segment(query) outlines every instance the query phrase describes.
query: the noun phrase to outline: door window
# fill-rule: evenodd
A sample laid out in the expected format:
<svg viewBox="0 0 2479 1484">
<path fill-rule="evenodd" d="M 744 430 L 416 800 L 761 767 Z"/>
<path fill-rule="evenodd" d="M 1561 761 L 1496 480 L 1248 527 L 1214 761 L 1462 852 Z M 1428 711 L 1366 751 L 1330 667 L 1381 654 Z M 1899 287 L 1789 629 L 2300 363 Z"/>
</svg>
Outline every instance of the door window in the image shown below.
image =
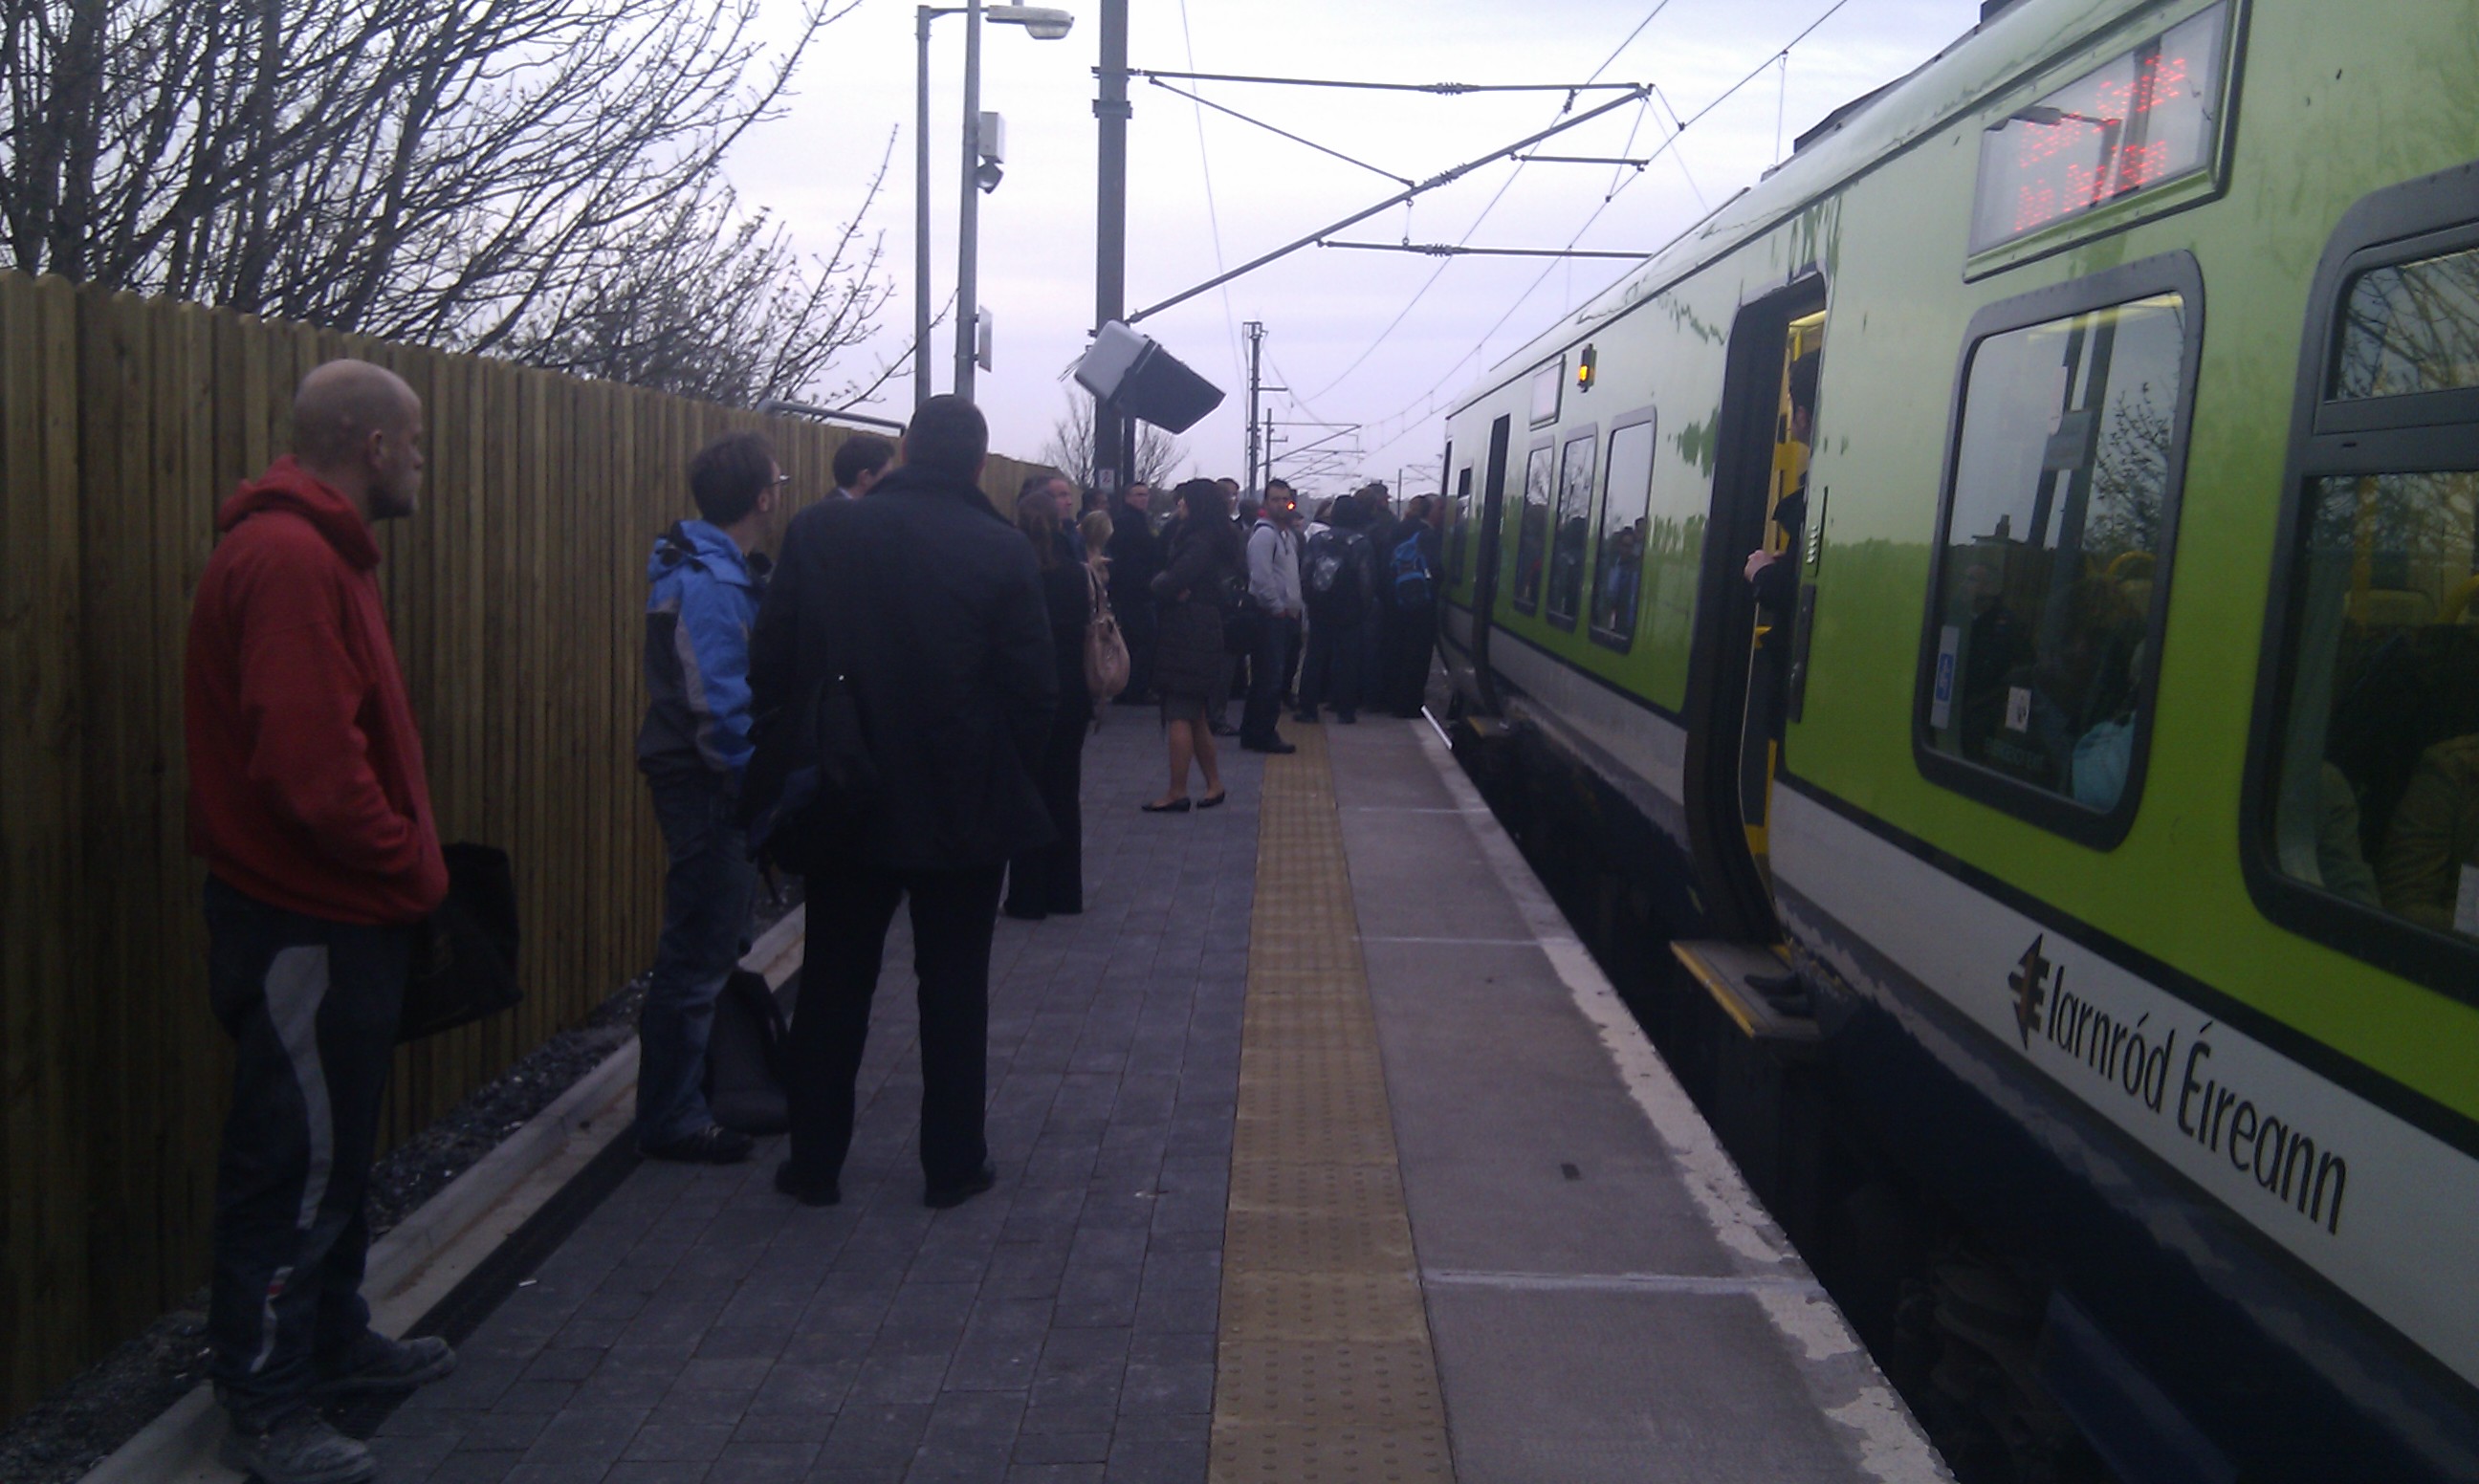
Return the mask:
<svg viewBox="0 0 2479 1484">
<path fill-rule="evenodd" d="M 1516 578 L 1512 603 L 1520 613 L 1530 614 L 1538 611 L 1542 593 L 1552 481 L 1554 473 L 1554 445 L 1545 442 L 1531 448 L 1527 457 L 1516 549 Z"/>
<path fill-rule="evenodd" d="M 1589 525 L 1597 432 L 1589 431 L 1568 440 L 1562 448 L 1547 578 L 1547 615 L 1551 622 L 1572 628 L 1581 603 L 1589 541 Z"/>
<path fill-rule="evenodd" d="M 1594 638 L 1622 651 L 1631 645 L 1640 605 L 1648 538 L 1656 422 L 1648 413 L 1641 420 L 1617 428 L 1610 435 L 1596 560 L 1589 629 Z"/>
</svg>

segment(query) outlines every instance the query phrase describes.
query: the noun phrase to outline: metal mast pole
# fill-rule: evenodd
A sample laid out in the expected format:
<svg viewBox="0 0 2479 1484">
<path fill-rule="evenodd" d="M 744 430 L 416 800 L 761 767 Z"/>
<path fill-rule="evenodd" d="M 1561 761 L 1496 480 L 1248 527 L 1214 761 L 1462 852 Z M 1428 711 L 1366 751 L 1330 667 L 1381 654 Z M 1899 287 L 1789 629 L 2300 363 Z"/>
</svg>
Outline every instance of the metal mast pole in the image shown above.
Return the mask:
<svg viewBox="0 0 2479 1484">
<path fill-rule="evenodd" d="M 1263 486 L 1260 481 L 1261 451 L 1271 452 L 1261 444 L 1259 424 L 1262 345 L 1265 328 L 1262 321 L 1249 320 L 1242 327 L 1248 344 L 1248 382 L 1245 447 L 1245 487 L 1250 498 L 1262 499 Z"/>
<path fill-rule="evenodd" d="M 913 402 L 916 411 L 932 394 L 930 336 L 932 331 L 930 218 L 931 157 L 929 139 L 930 117 L 930 49 L 932 23 L 937 12 L 931 6 L 917 6 L 918 56 L 916 102 L 916 127 L 914 344 L 912 348 Z"/>
<path fill-rule="evenodd" d="M 1128 0 L 1101 0 L 1098 94 L 1092 108 L 1098 124 L 1095 330 L 1124 316 L 1126 236 L 1127 126 L 1132 111 L 1128 98 Z M 1114 497 L 1133 481 L 1131 427 L 1112 401 L 1097 400 L 1093 416 L 1094 479 L 1107 499 Z"/>
<path fill-rule="evenodd" d="M 956 311 L 957 346 L 953 393 L 970 401 L 974 395 L 978 320 L 977 251 L 979 187 L 977 181 L 982 0 L 967 0 L 964 10 L 966 28 L 960 182 L 958 272 Z"/>
</svg>

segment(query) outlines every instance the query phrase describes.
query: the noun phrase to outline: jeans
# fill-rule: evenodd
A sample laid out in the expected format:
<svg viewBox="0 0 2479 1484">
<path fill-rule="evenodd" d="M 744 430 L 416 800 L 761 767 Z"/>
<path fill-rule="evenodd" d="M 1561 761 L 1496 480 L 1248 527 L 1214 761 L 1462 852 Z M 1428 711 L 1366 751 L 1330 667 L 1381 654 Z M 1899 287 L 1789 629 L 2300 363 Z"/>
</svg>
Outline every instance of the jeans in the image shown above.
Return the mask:
<svg viewBox="0 0 2479 1484">
<path fill-rule="evenodd" d="M 733 799 L 721 774 L 669 773 L 649 778 L 668 854 L 663 922 L 640 1025 L 641 1055 L 635 1133 L 640 1148 L 665 1144 L 693 1135 L 712 1122 L 703 1088 L 714 1006 L 722 986 L 745 950 L 757 875 L 733 816 Z"/>
<path fill-rule="evenodd" d="M 919 1153 L 928 1185 L 951 1185 L 977 1172 L 988 1156 L 985 1136 L 988 971 L 1003 869 L 998 865 L 945 871 L 907 872 L 842 862 L 809 877 L 808 944 L 786 1049 L 791 1169 L 804 1185 L 837 1181 L 851 1146 L 856 1090 L 888 927 L 900 901 L 909 895 L 923 1080 Z"/>
<path fill-rule="evenodd" d="M 340 1357 L 369 1331 L 369 1309 L 360 1292 L 370 1238 L 363 1206 L 415 935 L 413 928 L 338 924 L 280 909 L 210 877 L 203 899 L 210 942 L 209 988 L 214 1014 L 235 1042 L 233 1095 L 218 1164 L 213 1232 L 213 1270 L 208 1325 L 211 1377 L 239 1428 L 259 1432 L 305 1405 L 319 1358 Z"/>
<path fill-rule="evenodd" d="M 1291 649 L 1297 643 L 1300 626 L 1297 619 L 1268 615 L 1264 621 L 1257 646 L 1249 657 L 1250 667 L 1249 685 L 1240 727 L 1241 746 L 1261 746 L 1279 740 L 1275 727 L 1280 715 L 1280 699 Z"/>
<path fill-rule="evenodd" d="M 1349 620 L 1334 617 L 1313 620 L 1307 635 L 1307 650 L 1300 675 L 1298 708 L 1302 716 L 1314 716 L 1321 704 L 1332 704 L 1340 718 L 1353 718 L 1362 700 L 1363 660 L 1366 644 L 1363 620 L 1356 613 Z"/>
</svg>

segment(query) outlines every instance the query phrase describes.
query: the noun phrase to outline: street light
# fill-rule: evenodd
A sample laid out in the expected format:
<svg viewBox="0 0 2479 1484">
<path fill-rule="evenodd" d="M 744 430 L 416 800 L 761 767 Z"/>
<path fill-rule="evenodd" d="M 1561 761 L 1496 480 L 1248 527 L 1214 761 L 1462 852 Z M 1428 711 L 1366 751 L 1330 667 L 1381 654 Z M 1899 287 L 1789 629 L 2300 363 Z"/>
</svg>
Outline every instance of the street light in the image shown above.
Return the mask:
<svg viewBox="0 0 2479 1484">
<path fill-rule="evenodd" d="M 973 179 L 978 166 L 979 27 L 982 20 L 1020 26 L 1035 39 L 1052 40 L 1065 38 L 1074 24 L 1073 13 L 1049 8 L 1012 5 L 983 6 L 976 0 L 962 7 L 917 6 L 916 170 L 914 400 L 916 408 L 930 396 L 930 163 L 929 141 L 930 34 L 933 20 L 940 15 L 965 14 L 968 19 L 964 113 L 964 175 L 961 262 L 962 274 L 958 287 L 959 361 L 969 367 L 972 348 L 974 242 L 977 231 L 977 187 Z M 971 377 L 967 370 L 958 384 L 958 395 L 971 396 Z"/>
</svg>

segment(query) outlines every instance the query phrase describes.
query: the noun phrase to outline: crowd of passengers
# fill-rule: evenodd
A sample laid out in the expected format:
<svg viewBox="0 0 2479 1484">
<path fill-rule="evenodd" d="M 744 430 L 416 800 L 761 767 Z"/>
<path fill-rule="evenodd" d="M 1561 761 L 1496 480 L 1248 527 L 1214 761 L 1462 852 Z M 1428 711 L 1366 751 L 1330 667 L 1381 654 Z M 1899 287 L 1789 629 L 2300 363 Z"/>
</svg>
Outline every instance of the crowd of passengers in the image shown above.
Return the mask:
<svg viewBox="0 0 2479 1484">
<path fill-rule="evenodd" d="M 1282 480 L 1248 504 L 1231 480 L 1190 479 L 1163 497 L 1138 483 L 1106 503 L 1052 470 L 1029 477 L 1004 511 L 983 493 L 987 426 L 969 401 L 941 396 L 921 406 L 900 440 L 848 436 L 833 456 L 834 491 L 793 517 L 772 562 L 760 550 L 788 478 L 761 434 L 731 433 L 699 450 L 686 471 L 695 511 L 655 539 L 647 569 L 644 666 L 650 703 L 635 747 L 668 853 L 662 925 L 642 1016 L 634 1139 L 649 1158 L 715 1164 L 747 1160 L 753 1139 L 715 1121 L 705 1091 L 717 1000 L 746 948 L 764 856 L 806 876 L 806 951 L 780 1064 L 789 1144 L 774 1187 L 803 1205 L 838 1204 L 870 1009 L 894 911 L 908 904 L 919 986 L 924 1201 L 958 1206 L 996 1182 L 984 1135 L 988 970 L 997 915 L 1035 920 L 1083 909 L 1080 752 L 1107 704 L 1157 707 L 1167 742 L 1169 787 L 1137 805 L 1156 815 L 1214 808 L 1228 798 L 1214 747 L 1240 696 L 1241 747 L 1287 754 L 1279 714 L 1351 723 L 1364 705 L 1417 716 L 1435 630 L 1438 501 L 1422 496 L 1398 518 L 1380 484 L 1321 505 L 1311 522 Z M 343 359 L 312 370 L 294 398 L 294 448 L 225 502 L 193 606 L 185 674 L 192 847 L 206 861 L 212 1004 L 236 1046 L 233 1105 L 219 1152 L 209 1327 L 212 1377 L 230 1422 L 222 1461 L 269 1484 L 347 1484 L 375 1476 L 371 1454 L 322 1418 L 319 1404 L 354 1393 L 405 1393 L 453 1370 L 447 1342 L 378 1335 L 364 1297 L 365 1195 L 401 1005 L 451 881 L 429 802 L 422 749 L 376 584 L 376 524 L 416 514 L 422 493 L 423 408 L 410 386 L 382 367 Z"/>
</svg>

